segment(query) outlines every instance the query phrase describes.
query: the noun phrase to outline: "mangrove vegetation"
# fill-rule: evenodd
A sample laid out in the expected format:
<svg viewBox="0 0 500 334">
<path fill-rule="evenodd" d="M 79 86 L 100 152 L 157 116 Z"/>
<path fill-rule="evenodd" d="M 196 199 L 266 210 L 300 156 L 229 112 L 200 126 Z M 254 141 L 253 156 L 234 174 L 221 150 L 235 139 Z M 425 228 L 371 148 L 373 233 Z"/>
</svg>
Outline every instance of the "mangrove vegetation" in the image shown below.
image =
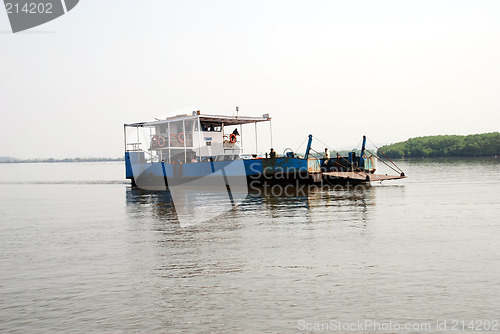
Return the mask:
<svg viewBox="0 0 500 334">
<path fill-rule="evenodd" d="M 378 155 L 383 156 L 382 151 L 386 155 L 391 158 L 422 157 L 451 157 L 480 156 L 491 156 L 500 155 L 500 132 L 493 132 L 491 133 L 469 135 L 442 135 L 411 138 L 406 141 L 380 147 Z"/>
</svg>

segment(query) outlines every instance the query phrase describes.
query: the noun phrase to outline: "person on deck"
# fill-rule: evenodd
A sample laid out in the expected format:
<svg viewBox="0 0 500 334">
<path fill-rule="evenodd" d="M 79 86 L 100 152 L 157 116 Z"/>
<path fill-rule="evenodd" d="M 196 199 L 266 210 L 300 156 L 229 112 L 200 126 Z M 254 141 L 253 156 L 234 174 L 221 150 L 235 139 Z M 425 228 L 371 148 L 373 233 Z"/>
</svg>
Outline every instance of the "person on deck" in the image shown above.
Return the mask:
<svg viewBox="0 0 500 334">
<path fill-rule="evenodd" d="M 239 136 L 240 135 L 237 128 L 236 127 L 232 133 L 233 134 L 237 136 Z"/>
<path fill-rule="evenodd" d="M 330 153 L 328 149 L 329 148 L 325 148 L 324 160 L 323 164 L 326 165 L 328 165 L 330 158 Z"/>
<path fill-rule="evenodd" d="M 269 154 L 270 158 L 276 158 L 276 153 L 272 147 L 270 150 L 270 156 Z"/>
</svg>

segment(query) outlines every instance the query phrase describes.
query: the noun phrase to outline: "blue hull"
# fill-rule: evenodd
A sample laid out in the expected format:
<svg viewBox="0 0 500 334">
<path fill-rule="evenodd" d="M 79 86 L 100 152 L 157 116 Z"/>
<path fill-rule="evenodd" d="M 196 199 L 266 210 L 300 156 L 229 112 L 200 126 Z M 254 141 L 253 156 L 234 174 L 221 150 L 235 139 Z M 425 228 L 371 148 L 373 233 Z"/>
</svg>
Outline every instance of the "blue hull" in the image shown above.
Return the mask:
<svg viewBox="0 0 500 334">
<path fill-rule="evenodd" d="M 263 178 L 269 181 L 276 180 L 293 180 L 300 179 L 306 181 L 310 181 L 312 174 L 320 173 L 320 167 L 321 161 L 317 159 L 307 159 L 284 157 L 264 159 L 254 159 L 230 161 L 214 161 L 190 163 L 178 164 L 171 164 L 163 162 L 148 163 L 141 161 L 141 157 L 133 152 L 126 152 L 125 156 L 126 168 L 126 177 L 133 181 L 140 177 L 146 178 L 150 181 L 154 179 L 166 179 L 173 178 L 186 181 L 203 177 L 207 177 L 221 172 L 227 176 L 244 176 L 250 179 L 257 180 Z"/>
</svg>

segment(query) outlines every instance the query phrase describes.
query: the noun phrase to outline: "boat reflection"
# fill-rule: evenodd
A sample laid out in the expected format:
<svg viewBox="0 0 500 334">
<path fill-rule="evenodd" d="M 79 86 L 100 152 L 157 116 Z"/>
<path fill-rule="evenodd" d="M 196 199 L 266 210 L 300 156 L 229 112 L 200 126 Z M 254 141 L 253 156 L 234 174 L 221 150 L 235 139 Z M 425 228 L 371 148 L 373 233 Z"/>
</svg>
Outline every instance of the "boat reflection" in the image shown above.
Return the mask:
<svg viewBox="0 0 500 334">
<path fill-rule="evenodd" d="M 309 219 L 317 213 L 333 220 L 338 219 L 342 213 L 350 213 L 359 217 L 350 217 L 350 219 L 356 218 L 362 221 L 366 221 L 369 212 L 368 208 L 376 205 L 375 196 L 377 187 L 359 184 L 354 186 L 346 185 L 325 186 L 307 185 L 279 187 L 275 186 L 261 187 L 254 187 L 250 189 L 244 201 L 239 205 L 229 207 L 220 201 L 223 194 L 207 194 L 205 202 L 197 203 L 200 207 L 196 213 L 200 215 L 196 221 L 203 222 L 223 219 L 242 218 L 250 212 L 265 212 L 275 218 L 292 215 L 301 215 L 305 218 Z M 129 187 L 126 192 L 127 208 L 129 215 L 145 217 L 149 216 L 158 221 L 180 225 L 173 199 L 169 191 L 150 191 Z M 216 215 L 210 214 L 207 220 L 203 212 L 211 212 L 219 210 Z"/>
</svg>

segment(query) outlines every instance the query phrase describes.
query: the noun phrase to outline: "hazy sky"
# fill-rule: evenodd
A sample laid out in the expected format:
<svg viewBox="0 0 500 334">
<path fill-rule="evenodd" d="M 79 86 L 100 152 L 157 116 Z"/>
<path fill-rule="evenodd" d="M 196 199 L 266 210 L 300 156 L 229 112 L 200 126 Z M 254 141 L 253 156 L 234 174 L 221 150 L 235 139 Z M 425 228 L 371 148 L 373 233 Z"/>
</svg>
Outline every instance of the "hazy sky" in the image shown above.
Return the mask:
<svg viewBox="0 0 500 334">
<path fill-rule="evenodd" d="M 253 116 L 269 112 L 273 118 L 274 145 L 279 153 L 286 147 L 296 148 L 310 132 L 337 149 L 355 147 L 364 133 L 376 143 L 390 143 L 416 136 L 439 134 L 464 134 L 498 131 L 500 122 L 500 1 L 323 1 L 153 0 L 143 1 L 119 0 L 82 0 L 71 12 L 53 21 L 23 33 L 11 34 L 6 12 L 0 9 L 0 110 L 1 116 L 0 155 L 24 158 L 43 157 L 118 157 L 123 155 L 123 123 L 149 120 L 187 107 L 207 113 L 232 114 L 236 105 L 240 107 L 240 114 Z"/>
</svg>

